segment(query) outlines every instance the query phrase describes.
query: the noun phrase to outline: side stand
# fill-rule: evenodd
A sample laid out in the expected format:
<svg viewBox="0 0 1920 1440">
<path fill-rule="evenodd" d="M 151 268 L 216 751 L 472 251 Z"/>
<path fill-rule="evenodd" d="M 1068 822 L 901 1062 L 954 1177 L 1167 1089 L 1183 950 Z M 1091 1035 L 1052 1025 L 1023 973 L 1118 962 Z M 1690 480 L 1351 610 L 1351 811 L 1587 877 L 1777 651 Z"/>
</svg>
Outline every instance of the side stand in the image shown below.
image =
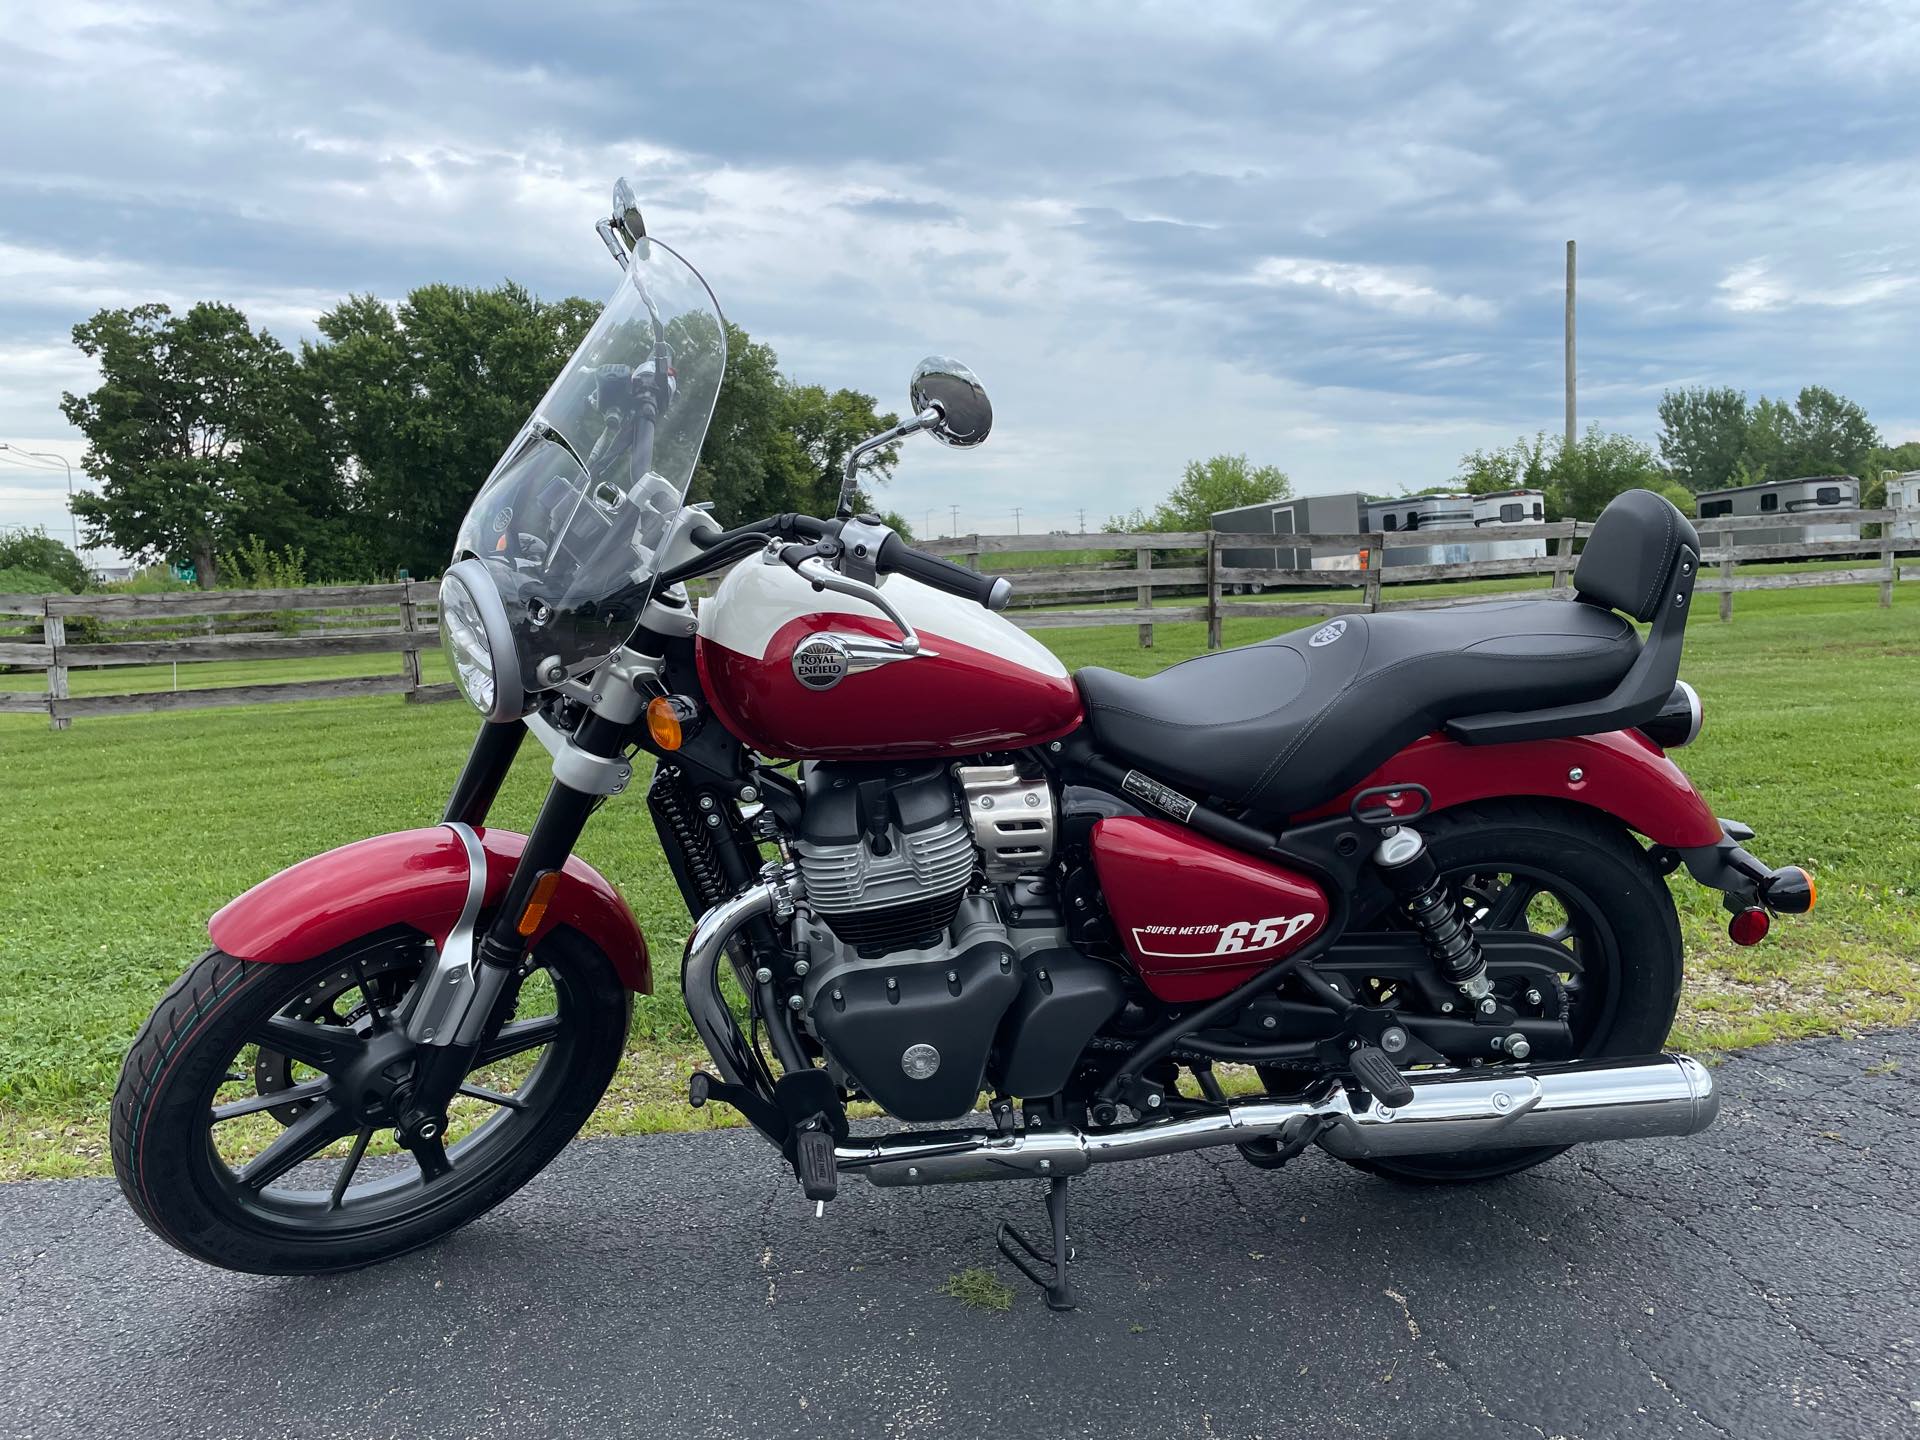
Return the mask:
<svg viewBox="0 0 1920 1440">
<path fill-rule="evenodd" d="M 1043 1252 L 1008 1222 L 1002 1222 L 997 1233 L 997 1247 L 1021 1273 L 1045 1293 L 1049 1308 L 1056 1311 L 1073 1310 L 1075 1305 L 1066 1270 L 1074 1255 L 1067 1229 L 1068 1199 L 1068 1180 L 1064 1178 L 1050 1179 L 1046 1205 L 1052 1233 L 1051 1251 Z"/>
</svg>

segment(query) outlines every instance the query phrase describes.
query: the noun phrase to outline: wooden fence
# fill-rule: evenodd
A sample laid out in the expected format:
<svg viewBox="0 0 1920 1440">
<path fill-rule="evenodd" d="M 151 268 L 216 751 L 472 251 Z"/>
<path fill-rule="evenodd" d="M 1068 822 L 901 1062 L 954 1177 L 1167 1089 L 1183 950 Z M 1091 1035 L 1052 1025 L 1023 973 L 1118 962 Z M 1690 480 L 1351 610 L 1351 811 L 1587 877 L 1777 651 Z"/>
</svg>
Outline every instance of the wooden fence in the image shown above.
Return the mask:
<svg viewBox="0 0 1920 1440">
<path fill-rule="evenodd" d="M 1590 521 L 1562 521 L 1481 529 L 1264 535 L 1217 532 L 1122 534 L 974 535 L 924 542 L 919 547 L 1009 579 L 1015 588 L 1014 622 L 1027 629 L 1137 624 L 1141 647 L 1151 647 L 1155 623 L 1205 621 L 1209 648 L 1220 647 L 1222 619 L 1336 615 L 1451 606 L 1480 599 L 1480 594 L 1395 600 L 1382 594 L 1395 585 L 1528 576 L 1550 577 L 1549 586 L 1524 593 L 1569 599 L 1577 545 L 1593 532 Z M 1792 521 L 1779 516 L 1725 517 L 1695 522 L 1703 542 L 1702 569 L 1695 594 L 1719 594 L 1721 620 L 1730 620 L 1736 591 L 1878 583 L 1882 607 L 1890 605 L 1896 580 L 1920 578 L 1920 566 L 1898 566 L 1897 555 L 1920 555 L 1920 540 L 1892 538 L 1892 510 L 1823 511 L 1817 523 L 1882 524 L 1886 537 L 1743 546 L 1739 531 L 1779 529 Z M 1546 555 L 1440 564 L 1381 566 L 1388 547 L 1398 548 L 1545 540 Z M 1226 566 L 1221 552 L 1247 549 L 1331 550 L 1351 553 L 1355 567 L 1289 569 Z M 1851 556 L 1871 558 L 1870 566 L 1797 573 L 1735 574 L 1740 562 L 1830 559 Z M 1066 550 L 1121 556 L 1082 565 L 1008 569 L 993 558 Z M 1299 600 L 1233 600 L 1229 591 L 1239 587 L 1352 591 L 1351 597 Z M 1112 603 L 1112 596 L 1132 593 L 1133 606 Z"/>
<path fill-rule="evenodd" d="M 422 701 L 454 694 L 454 686 L 422 684 L 419 652 L 437 646 L 437 582 L 405 582 L 389 584 L 244 591 L 193 591 L 151 594 L 0 595 L 0 665 L 46 671 L 45 693 L 0 690 L 0 713 L 46 713 L 54 729 L 65 729 L 78 716 L 392 694 Z M 399 668 L 392 674 L 257 684 L 79 696 L 70 694 L 69 672 L 77 667 L 146 666 L 212 661 L 261 661 L 361 655 L 397 655 Z M 73 627 L 82 634 L 110 629 L 120 633 L 112 641 L 69 640 L 69 624 L 83 620 L 91 623 Z"/>
<path fill-rule="evenodd" d="M 422 683 L 419 653 L 437 647 L 437 583 L 412 581 L 381 585 L 153 594 L 0 595 L 0 665 L 46 671 L 46 693 L 0 691 L 0 712 L 47 714 L 54 729 L 65 729 L 78 716 L 388 694 L 416 701 L 448 698 L 454 686 Z M 922 548 L 1011 579 L 1017 600 L 1008 617 L 1025 629 L 1130 625 L 1150 648 L 1155 624 L 1205 621 L 1209 648 L 1219 648 L 1223 619 L 1322 616 L 1450 606 L 1482 595 L 1396 599 L 1384 592 L 1403 584 L 1529 576 L 1549 577 L 1549 586 L 1524 593 L 1567 599 L 1578 543 L 1592 532 L 1588 522 L 1563 521 L 1486 530 L 1298 534 L 1271 538 L 1216 532 L 1062 535 L 974 535 L 922 543 Z M 1891 605 L 1896 581 L 1920 578 L 1920 565 L 1899 565 L 1898 556 L 1920 555 L 1920 539 L 1894 539 L 1891 511 L 1822 512 L 1818 523 L 1881 524 L 1886 538 L 1740 545 L 1739 531 L 1783 528 L 1782 516 L 1726 517 L 1697 522 L 1705 545 L 1696 595 L 1718 594 L 1720 619 L 1730 620 L 1736 591 L 1877 583 L 1881 607 Z M 398 671 L 384 675 L 81 696 L 70 695 L 69 672 L 74 668 L 221 661 L 260 661 L 360 655 L 397 655 Z M 1446 564 L 1380 566 L 1386 547 L 1486 544 L 1490 540 L 1546 540 L 1546 555 Z M 1356 569 L 1285 569 L 1226 566 L 1223 551 L 1269 547 L 1350 551 Z M 1735 573 L 1741 562 L 1835 559 L 1865 557 L 1868 565 L 1795 573 Z M 1037 552 L 1086 552 L 1087 563 L 1006 568 L 993 560 Z M 1233 599 L 1237 587 L 1351 592 L 1302 600 Z M 111 629 L 114 639 L 85 638 Z"/>
</svg>

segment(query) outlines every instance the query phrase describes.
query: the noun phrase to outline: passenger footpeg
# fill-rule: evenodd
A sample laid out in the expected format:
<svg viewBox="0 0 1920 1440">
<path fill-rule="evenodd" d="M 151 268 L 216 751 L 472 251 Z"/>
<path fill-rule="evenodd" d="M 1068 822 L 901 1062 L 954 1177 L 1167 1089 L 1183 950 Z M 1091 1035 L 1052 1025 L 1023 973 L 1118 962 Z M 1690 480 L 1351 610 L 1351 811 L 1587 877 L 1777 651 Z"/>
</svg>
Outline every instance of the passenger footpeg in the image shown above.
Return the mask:
<svg viewBox="0 0 1920 1440">
<path fill-rule="evenodd" d="M 1051 1249 L 1044 1252 L 1007 1221 L 1000 1224 L 996 1238 L 998 1248 L 1024 1276 L 1043 1291 L 1049 1308 L 1056 1311 L 1073 1310 L 1076 1304 L 1068 1280 L 1067 1265 L 1075 1257 L 1067 1230 L 1067 1178 L 1055 1178 L 1050 1181 L 1046 1204 L 1052 1235 Z"/>
<path fill-rule="evenodd" d="M 1371 1044 L 1362 1043 L 1349 1053 L 1348 1061 L 1350 1070 L 1356 1081 L 1381 1105 L 1397 1109 L 1409 1104 L 1415 1098 L 1412 1086 L 1384 1052 Z"/>
</svg>

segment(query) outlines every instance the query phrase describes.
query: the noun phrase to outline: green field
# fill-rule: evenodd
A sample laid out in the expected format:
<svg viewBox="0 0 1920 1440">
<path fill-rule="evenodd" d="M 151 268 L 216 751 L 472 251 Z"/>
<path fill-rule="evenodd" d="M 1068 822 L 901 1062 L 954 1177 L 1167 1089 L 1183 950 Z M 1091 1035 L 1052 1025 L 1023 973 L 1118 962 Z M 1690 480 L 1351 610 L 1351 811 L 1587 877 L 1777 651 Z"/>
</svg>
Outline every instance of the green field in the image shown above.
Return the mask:
<svg viewBox="0 0 1920 1440">
<path fill-rule="evenodd" d="M 0 935 L 0 1177 L 103 1173 L 106 1105 L 126 1043 L 161 991 L 205 947 L 204 918 L 238 891 L 301 857 L 364 835 L 434 821 L 478 722 L 461 703 L 418 706 L 387 698 L 81 720 L 62 734 L 30 716 L 0 716 L 0 803 L 5 805 L 12 885 Z M 1733 624 L 1719 625 L 1705 596 L 1690 635 L 1686 673 L 1706 698 L 1705 736 L 1680 758 L 1717 810 L 1758 827 L 1757 851 L 1771 862 L 1805 864 L 1819 876 L 1819 914 L 1782 924 L 1762 947 L 1738 951 L 1726 941 L 1717 897 L 1677 881 L 1692 967 L 1677 1040 L 1706 1049 L 1911 1021 L 1920 991 L 1920 770 L 1913 719 L 1920 710 L 1920 607 L 1903 595 L 1882 611 L 1872 586 L 1739 594 Z M 688 1111 L 683 1086 L 697 1049 L 673 988 L 688 920 L 655 849 L 644 807 L 632 793 L 596 819 L 580 849 L 625 892 L 651 939 L 661 994 L 639 1003 L 630 1057 L 593 1126 L 603 1132 L 634 1132 L 715 1123 L 719 1107 Z M 1200 624 L 1157 626 L 1155 650 L 1137 649 L 1133 627 L 1040 632 L 1070 665 L 1103 664 L 1143 674 L 1199 651 Z M 391 672 L 397 656 L 331 662 L 180 666 L 182 686 Z M 546 777 L 533 752 L 510 782 L 495 813 L 500 824 L 528 825 Z M 169 667 L 140 675 L 125 670 L 76 673 L 74 692 L 169 686 Z M 1226 642 L 1242 644 L 1291 627 L 1287 621 L 1228 620 Z M 36 689 L 39 676 L 13 675 L 0 681 Z"/>
</svg>

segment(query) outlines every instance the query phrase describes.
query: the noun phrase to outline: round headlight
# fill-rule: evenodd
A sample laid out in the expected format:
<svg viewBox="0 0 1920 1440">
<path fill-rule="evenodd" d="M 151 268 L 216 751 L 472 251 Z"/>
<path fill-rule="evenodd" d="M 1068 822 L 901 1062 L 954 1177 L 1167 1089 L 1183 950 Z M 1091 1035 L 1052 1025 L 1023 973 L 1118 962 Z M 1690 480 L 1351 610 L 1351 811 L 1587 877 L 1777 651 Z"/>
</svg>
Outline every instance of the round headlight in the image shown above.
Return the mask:
<svg viewBox="0 0 1920 1440">
<path fill-rule="evenodd" d="M 439 595 L 439 627 L 443 649 L 456 684 L 471 704 L 491 720 L 519 719 L 524 699 L 513 643 L 504 607 L 482 561 L 470 559 L 450 567 L 441 580 Z"/>
</svg>

